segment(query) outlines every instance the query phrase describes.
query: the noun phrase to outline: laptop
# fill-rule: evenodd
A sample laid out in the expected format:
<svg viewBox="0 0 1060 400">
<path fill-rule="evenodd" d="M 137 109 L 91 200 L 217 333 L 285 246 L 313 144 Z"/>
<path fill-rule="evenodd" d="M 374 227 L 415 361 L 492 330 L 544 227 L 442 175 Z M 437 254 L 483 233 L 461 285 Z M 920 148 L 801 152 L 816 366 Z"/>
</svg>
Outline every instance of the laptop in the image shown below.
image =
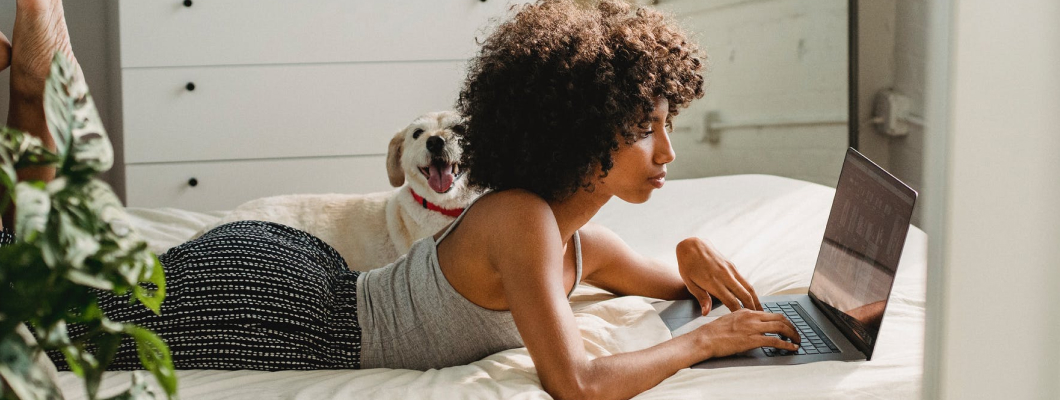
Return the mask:
<svg viewBox="0 0 1060 400">
<path fill-rule="evenodd" d="M 714 368 L 740 366 L 801 364 L 820 361 L 871 360 L 908 230 L 917 192 L 850 147 L 845 157 L 808 294 L 759 297 L 766 311 L 785 314 L 796 326 L 802 340 L 799 351 L 793 352 L 767 347 L 754 349 L 728 357 L 709 359 L 697 364 L 692 368 Z M 729 312 L 727 308 L 715 301 L 708 316 L 702 316 L 699 303 L 692 299 L 657 303 L 655 307 L 675 337 L 688 332 Z"/>
</svg>

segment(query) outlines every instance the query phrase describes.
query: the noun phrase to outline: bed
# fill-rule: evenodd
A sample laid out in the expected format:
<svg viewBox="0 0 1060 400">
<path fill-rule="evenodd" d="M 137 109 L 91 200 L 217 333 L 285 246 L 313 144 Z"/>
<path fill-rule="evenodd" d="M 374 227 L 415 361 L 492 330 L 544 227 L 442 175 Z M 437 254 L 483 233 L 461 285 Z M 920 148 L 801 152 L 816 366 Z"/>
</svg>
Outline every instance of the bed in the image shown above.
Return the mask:
<svg viewBox="0 0 1060 400">
<path fill-rule="evenodd" d="M 709 240 L 736 265 L 760 295 L 807 291 L 835 189 L 812 183 L 769 175 L 737 175 L 672 181 L 644 205 L 630 205 L 616 199 L 606 205 L 593 220 L 616 231 L 633 249 L 676 265 L 675 244 L 692 235 Z M 922 375 L 927 237 L 922 230 L 911 226 L 872 361 L 824 362 L 794 366 L 752 367 L 709 370 L 683 369 L 636 399 L 757 399 L 903 399 L 919 397 Z M 468 365 L 425 371 L 380 369 L 362 370 L 283 371 L 277 372 L 194 370 L 178 371 L 180 396 L 185 399 L 342 399 L 351 398 L 396 399 L 420 398 L 429 399 L 547 399 L 525 347 L 497 353 Z M 650 347 L 671 337 L 652 305 L 660 300 L 638 297 L 618 297 L 584 284 L 573 293 L 572 305 L 588 354 L 595 357 Z M 204 225 L 221 217 L 223 212 L 201 213 L 175 209 L 131 209 L 138 229 L 157 253 L 184 241 Z M 81 381 L 67 371 L 59 374 L 59 383 L 67 399 L 85 398 Z M 130 384 L 129 372 L 107 372 L 100 394 L 114 393 Z"/>
</svg>

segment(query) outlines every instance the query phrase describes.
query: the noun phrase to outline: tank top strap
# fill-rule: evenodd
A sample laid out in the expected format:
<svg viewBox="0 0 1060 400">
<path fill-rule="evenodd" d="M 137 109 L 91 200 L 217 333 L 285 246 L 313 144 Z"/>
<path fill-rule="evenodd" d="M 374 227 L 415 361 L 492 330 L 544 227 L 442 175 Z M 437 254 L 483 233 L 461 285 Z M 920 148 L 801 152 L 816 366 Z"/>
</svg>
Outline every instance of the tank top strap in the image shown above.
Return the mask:
<svg viewBox="0 0 1060 400">
<path fill-rule="evenodd" d="M 568 294 L 568 299 L 570 299 L 576 289 L 582 278 L 582 256 L 580 238 L 579 231 L 575 231 L 573 236 L 574 248 L 576 263 L 576 279 L 574 284 L 571 290 Z"/>
<path fill-rule="evenodd" d="M 468 205 L 464 209 L 457 217 L 449 226 L 442 235 L 442 236 L 437 239 L 436 242 L 439 243 L 447 237 L 450 232 L 459 224 L 462 219 L 470 209 L 472 205 L 480 199 L 486 194 L 484 193 L 477 197 Z"/>
<path fill-rule="evenodd" d="M 571 290 L 568 294 L 568 300 L 572 295 L 577 286 L 581 282 L 583 269 L 580 236 L 579 231 L 575 231 L 573 236 L 574 248 L 576 263 L 576 280 Z M 482 196 L 479 196 L 468 205 L 460 215 L 456 218 L 436 241 L 436 243 L 439 243 L 447 237 L 453 229 L 457 226 L 468 211 Z"/>
</svg>

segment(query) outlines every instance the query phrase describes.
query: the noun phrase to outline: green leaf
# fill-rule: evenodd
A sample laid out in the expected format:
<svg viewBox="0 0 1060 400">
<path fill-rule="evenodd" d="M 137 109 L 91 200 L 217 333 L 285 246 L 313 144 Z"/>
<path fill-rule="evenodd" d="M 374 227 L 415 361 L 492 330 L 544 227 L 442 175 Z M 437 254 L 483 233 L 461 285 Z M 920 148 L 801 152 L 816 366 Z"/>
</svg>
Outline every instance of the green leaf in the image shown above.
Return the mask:
<svg viewBox="0 0 1060 400">
<path fill-rule="evenodd" d="M 132 374 L 132 382 L 131 386 L 127 391 L 106 399 L 104 400 L 155 400 L 158 398 L 156 393 L 147 385 L 141 373 L 138 371 Z"/>
<path fill-rule="evenodd" d="M 142 285 L 138 285 L 134 291 L 136 298 L 148 308 L 152 310 L 156 315 L 160 315 L 160 311 L 161 305 L 165 297 L 166 289 L 163 266 L 156 256 L 152 254 L 150 256 L 153 266 L 146 271 L 152 271 L 144 276 L 148 282 L 153 283 L 157 289 L 153 290 L 146 288 Z"/>
<path fill-rule="evenodd" d="M 21 155 L 19 152 L 20 143 L 23 139 L 24 135 L 21 131 L 5 127 L 0 129 L 0 182 L 9 194 L 14 188 L 14 186 L 17 181 L 17 175 L 15 166 L 17 161 Z"/>
<path fill-rule="evenodd" d="M 86 286 L 103 290 L 112 290 L 114 287 L 113 283 L 109 280 L 103 277 L 97 275 L 74 269 L 66 271 L 65 277 L 72 282 L 79 285 Z"/>
<path fill-rule="evenodd" d="M 16 398 L 24 400 L 35 399 L 61 399 L 61 394 L 56 386 L 48 377 L 47 373 L 37 364 L 33 360 L 34 350 L 21 336 L 14 334 L 9 334 L 0 339 L 0 377 L 3 381 L 5 388 L 5 396 L 8 389 Z"/>
<path fill-rule="evenodd" d="M 64 55 L 57 52 L 52 60 L 51 73 L 46 83 L 45 96 L 45 113 L 48 126 L 63 159 L 62 172 L 74 178 L 86 178 L 110 169 L 113 164 L 113 150 L 85 81 L 78 71 Z"/>
<path fill-rule="evenodd" d="M 99 319 L 101 329 L 105 332 L 116 334 L 120 333 L 124 333 L 127 325 L 122 323 L 113 321 L 105 317 L 100 317 L 100 321 Z"/>
<path fill-rule="evenodd" d="M 118 243 L 122 245 L 122 249 L 129 250 L 141 241 L 133 228 L 131 220 L 122 204 L 109 185 L 97 179 L 93 179 L 84 185 L 84 193 L 83 200 L 87 208 L 95 211 L 102 226 L 106 229 L 106 233 Z"/>
<path fill-rule="evenodd" d="M 98 252 L 100 245 L 92 231 L 87 230 L 73 221 L 73 217 L 68 213 L 60 211 L 58 214 L 60 225 L 58 229 L 59 247 L 64 250 L 63 261 L 70 267 L 76 269 L 83 269 L 85 260 Z M 98 287 L 101 289 L 110 290 L 110 287 Z M 81 271 L 85 273 L 92 273 L 88 271 Z"/>
<path fill-rule="evenodd" d="M 177 383 L 168 347 L 157 335 L 146 329 L 109 320 L 98 307 L 95 290 L 103 290 L 121 295 L 132 289 L 131 301 L 139 301 L 155 313 L 160 313 L 166 289 L 162 265 L 136 232 L 120 201 L 109 186 L 93 176 L 110 168 L 113 162 L 113 151 L 83 77 L 62 54 L 57 53 L 53 59 L 51 73 L 46 82 L 44 103 L 45 119 L 57 147 L 56 153 L 49 151 L 38 137 L 10 128 L 0 128 L 0 188 L 6 195 L 0 197 L 0 212 L 11 202 L 16 203 L 16 243 L 0 248 L 0 338 L 11 332 L 20 320 L 37 327 L 42 338 L 39 348 L 13 347 L 17 359 L 41 348 L 57 349 L 63 354 L 73 372 L 83 378 L 88 397 L 95 398 L 103 372 L 113 359 L 123 336 L 133 336 L 141 362 L 152 372 L 170 397 L 176 395 Z M 56 178 L 46 184 L 38 181 L 17 182 L 17 171 L 22 168 L 42 165 L 59 166 Z M 4 358 L 0 391 L 5 397 L 26 386 L 10 371 L 19 363 L 10 363 Z M 135 376 L 133 387 L 118 398 L 147 399 L 156 396 Z M 88 333 L 83 337 L 69 338 L 66 323 L 83 324 Z"/>
<path fill-rule="evenodd" d="M 0 130 L 0 163 L 2 163 L 3 176 L 0 176 L 4 182 L 6 188 L 10 191 L 17 180 L 16 171 L 25 167 L 46 165 L 51 166 L 58 165 L 61 160 L 59 156 L 49 151 L 43 144 L 40 138 L 26 134 L 19 130 L 3 126 Z"/>
<path fill-rule="evenodd" d="M 43 188 L 43 182 L 19 182 L 15 188 L 15 197 L 17 201 L 15 231 L 18 239 L 29 242 L 35 237 L 46 230 L 48 218 L 51 208 L 51 198 Z"/>
<path fill-rule="evenodd" d="M 149 330 L 136 326 L 126 325 L 126 332 L 134 338 L 137 344 L 138 353 L 142 363 L 146 369 L 152 372 L 156 379 L 170 397 L 175 396 L 177 391 L 177 385 L 175 372 L 168 346 L 154 333 Z"/>
<path fill-rule="evenodd" d="M 0 287 L 4 288 L 0 293 L 0 311 L 4 316 L 0 321 L 0 336 L 13 332 L 18 324 L 22 321 L 26 321 L 38 314 L 38 310 L 52 295 L 52 286 L 47 282 L 52 273 L 48 268 L 42 267 L 43 263 L 38 249 L 33 246 L 19 242 L 0 248 Z"/>
<path fill-rule="evenodd" d="M 86 371 L 85 379 L 86 391 L 93 394 L 97 393 L 103 376 L 103 373 L 107 365 L 111 363 L 117 351 L 122 339 L 122 334 L 104 333 L 93 338 L 93 342 L 96 346 L 96 350 L 95 355 L 97 368 Z"/>
<path fill-rule="evenodd" d="M 84 371 L 81 364 L 80 359 L 81 350 L 74 346 L 65 346 L 60 348 L 60 350 L 63 354 L 66 362 L 71 371 L 76 375 L 83 378 L 84 376 Z"/>
<path fill-rule="evenodd" d="M 43 327 L 36 327 L 41 346 L 48 348 L 55 348 L 73 345 L 69 337 L 66 322 L 62 320 L 60 320 L 49 326 Z"/>
</svg>

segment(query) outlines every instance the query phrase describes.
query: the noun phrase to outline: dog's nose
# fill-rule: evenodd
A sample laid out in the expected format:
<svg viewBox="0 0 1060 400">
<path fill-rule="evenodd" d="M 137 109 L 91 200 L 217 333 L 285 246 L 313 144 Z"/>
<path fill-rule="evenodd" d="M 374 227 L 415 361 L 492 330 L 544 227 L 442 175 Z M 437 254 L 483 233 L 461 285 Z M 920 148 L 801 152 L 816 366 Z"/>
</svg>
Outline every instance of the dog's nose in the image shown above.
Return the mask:
<svg viewBox="0 0 1060 400">
<path fill-rule="evenodd" d="M 426 142 L 426 146 L 429 152 L 433 153 L 437 153 L 443 150 L 444 146 L 444 141 L 441 137 L 433 136 L 428 138 Z"/>
</svg>

